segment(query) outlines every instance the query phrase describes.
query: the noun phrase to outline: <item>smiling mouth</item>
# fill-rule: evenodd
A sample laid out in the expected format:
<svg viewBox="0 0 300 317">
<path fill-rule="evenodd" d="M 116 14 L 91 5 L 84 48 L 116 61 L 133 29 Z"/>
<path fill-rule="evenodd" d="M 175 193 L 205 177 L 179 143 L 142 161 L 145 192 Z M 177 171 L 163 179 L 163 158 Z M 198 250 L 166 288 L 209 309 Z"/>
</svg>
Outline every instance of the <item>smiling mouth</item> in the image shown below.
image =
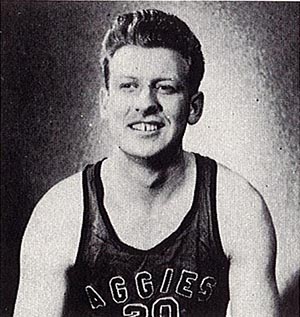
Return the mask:
<svg viewBox="0 0 300 317">
<path fill-rule="evenodd" d="M 150 122 L 152 123 L 142 122 L 138 122 L 140 123 L 136 123 L 129 125 L 131 129 L 138 131 L 149 132 L 156 131 L 163 127 L 164 125 L 162 123 Z"/>
</svg>

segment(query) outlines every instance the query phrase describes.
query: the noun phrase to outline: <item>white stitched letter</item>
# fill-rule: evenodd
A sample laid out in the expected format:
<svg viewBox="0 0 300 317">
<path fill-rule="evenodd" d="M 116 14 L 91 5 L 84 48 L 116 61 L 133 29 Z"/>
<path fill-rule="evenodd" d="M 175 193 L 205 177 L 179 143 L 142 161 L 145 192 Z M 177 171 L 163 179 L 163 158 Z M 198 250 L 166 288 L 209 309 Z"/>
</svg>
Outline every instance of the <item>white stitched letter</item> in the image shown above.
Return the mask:
<svg viewBox="0 0 300 317">
<path fill-rule="evenodd" d="M 182 270 L 181 276 L 176 288 L 176 293 L 180 295 L 185 297 L 190 298 L 193 296 L 193 292 L 190 289 L 192 282 L 192 281 L 196 281 L 198 277 L 198 274 L 195 272 L 188 271 L 186 270 Z"/>
<path fill-rule="evenodd" d="M 173 276 L 174 269 L 168 268 L 165 271 L 165 272 L 162 284 L 160 290 L 161 293 L 167 293 L 169 290 L 170 286 Z"/>
<path fill-rule="evenodd" d="M 213 292 L 213 288 L 215 287 L 217 283 L 215 278 L 213 277 L 208 276 L 204 278 L 203 279 L 200 285 L 200 289 L 198 293 L 198 300 L 201 301 L 208 301 L 210 298 Z"/>
<path fill-rule="evenodd" d="M 123 303 L 127 300 L 128 296 L 127 289 L 125 285 L 125 281 L 121 276 L 117 276 L 110 279 L 109 285 L 112 297 L 115 302 L 119 304 L 119 303 Z"/>
<path fill-rule="evenodd" d="M 85 287 L 85 290 L 87 294 L 90 304 L 92 308 L 93 309 L 97 309 L 97 308 L 106 306 L 106 303 L 102 298 L 96 291 L 92 286 L 89 285 Z"/>
<path fill-rule="evenodd" d="M 152 277 L 150 273 L 146 271 L 145 271 L 137 273 L 135 278 L 137 291 L 139 296 L 143 299 L 144 299 L 148 298 L 152 296 L 154 292 L 154 289 L 152 281 Z"/>
</svg>

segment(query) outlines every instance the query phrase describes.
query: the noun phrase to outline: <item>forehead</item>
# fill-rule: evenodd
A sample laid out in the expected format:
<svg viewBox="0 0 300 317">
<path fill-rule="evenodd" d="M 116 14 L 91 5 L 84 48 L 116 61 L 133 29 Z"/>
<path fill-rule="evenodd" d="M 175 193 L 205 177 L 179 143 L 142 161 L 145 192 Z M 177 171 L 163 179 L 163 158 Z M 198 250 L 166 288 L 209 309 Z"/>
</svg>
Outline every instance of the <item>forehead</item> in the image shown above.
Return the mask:
<svg viewBox="0 0 300 317">
<path fill-rule="evenodd" d="M 179 53 L 170 49 L 162 48 L 146 48 L 130 45 L 122 47 L 116 51 L 110 61 L 110 77 L 111 79 L 123 77 L 146 78 L 145 79 L 167 78 L 181 80 L 185 79 L 188 73 L 188 64 Z"/>
</svg>

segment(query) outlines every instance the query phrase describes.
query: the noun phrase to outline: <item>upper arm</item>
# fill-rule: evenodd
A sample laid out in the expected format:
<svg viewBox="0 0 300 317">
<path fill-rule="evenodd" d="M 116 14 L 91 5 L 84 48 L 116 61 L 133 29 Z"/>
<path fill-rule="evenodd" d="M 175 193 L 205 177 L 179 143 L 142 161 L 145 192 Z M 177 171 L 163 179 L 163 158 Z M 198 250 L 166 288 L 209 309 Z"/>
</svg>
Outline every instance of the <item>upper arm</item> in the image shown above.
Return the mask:
<svg viewBox="0 0 300 317">
<path fill-rule="evenodd" d="M 76 176 L 60 183 L 53 188 L 43 197 L 34 210 L 27 227 L 22 241 L 20 261 L 20 280 L 14 316 L 61 316 L 64 299 L 64 295 L 66 288 L 65 277 L 65 273 L 68 266 L 73 264 L 75 259 L 80 236 L 82 212 L 82 205 L 80 179 L 80 175 Z"/>
<path fill-rule="evenodd" d="M 260 195 L 252 186 L 239 176 L 229 175 L 233 172 L 226 171 L 220 177 L 220 181 L 227 181 L 227 188 L 219 187 L 220 203 L 219 209 L 220 225 L 220 231 L 224 249 L 230 260 L 229 282 L 231 309 L 232 316 L 279 316 L 279 303 L 275 275 L 276 242 L 275 233 L 270 214 L 268 209 L 263 199 Z"/>
</svg>

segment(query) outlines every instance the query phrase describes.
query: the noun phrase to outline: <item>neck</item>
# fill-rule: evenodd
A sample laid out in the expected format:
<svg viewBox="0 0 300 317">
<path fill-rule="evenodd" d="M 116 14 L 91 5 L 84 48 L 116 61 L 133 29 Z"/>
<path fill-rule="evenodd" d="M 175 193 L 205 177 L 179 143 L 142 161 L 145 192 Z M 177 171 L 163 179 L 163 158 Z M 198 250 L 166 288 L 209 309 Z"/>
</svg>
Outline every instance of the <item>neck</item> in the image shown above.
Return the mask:
<svg viewBox="0 0 300 317">
<path fill-rule="evenodd" d="M 187 165 L 187 156 L 183 150 L 180 148 L 172 153 L 168 152 L 167 155 L 162 154 L 149 158 L 139 158 L 130 156 L 118 149 L 114 150 L 110 158 L 110 168 L 115 178 L 129 191 L 133 190 L 145 197 L 151 197 L 156 196 L 159 194 L 168 195 L 172 193 L 184 179 Z"/>
</svg>

